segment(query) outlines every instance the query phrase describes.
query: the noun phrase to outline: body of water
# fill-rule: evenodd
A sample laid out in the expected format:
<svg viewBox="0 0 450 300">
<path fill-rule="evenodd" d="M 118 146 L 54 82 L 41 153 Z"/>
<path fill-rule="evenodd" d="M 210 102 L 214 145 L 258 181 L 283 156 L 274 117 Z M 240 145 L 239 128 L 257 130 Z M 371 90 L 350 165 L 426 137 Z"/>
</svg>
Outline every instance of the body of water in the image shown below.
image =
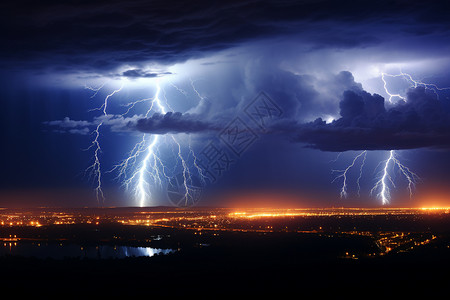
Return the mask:
<svg viewBox="0 0 450 300">
<path fill-rule="evenodd" d="M 112 246 L 110 245 L 86 246 L 82 246 L 74 244 L 37 242 L 30 243 L 16 242 L 6 242 L 0 244 L 0 256 L 9 255 L 28 257 L 34 257 L 43 259 L 48 258 L 59 259 L 63 259 L 68 257 L 73 258 L 84 258 L 99 259 L 118 258 L 133 257 L 131 256 L 139 257 L 141 256 L 150 257 L 156 254 L 168 254 L 173 253 L 177 250 L 169 249 L 162 249 L 147 247 Z"/>
</svg>

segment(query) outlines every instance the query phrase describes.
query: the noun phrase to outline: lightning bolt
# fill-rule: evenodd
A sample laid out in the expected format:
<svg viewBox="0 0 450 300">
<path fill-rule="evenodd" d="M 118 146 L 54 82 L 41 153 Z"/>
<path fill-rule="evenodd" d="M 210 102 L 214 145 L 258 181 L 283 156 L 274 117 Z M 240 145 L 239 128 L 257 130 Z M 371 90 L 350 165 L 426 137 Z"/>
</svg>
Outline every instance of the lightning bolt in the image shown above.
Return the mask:
<svg viewBox="0 0 450 300">
<path fill-rule="evenodd" d="M 388 158 L 383 162 L 384 166 L 380 174 L 379 179 L 371 190 L 371 194 L 378 190 L 377 196 L 381 199 L 383 205 L 388 204 L 391 198 L 389 185 L 395 186 L 392 176 L 389 174 L 389 170 L 397 167 L 408 182 L 408 189 L 411 198 L 416 183 L 420 178 L 413 172 L 399 161 L 396 151 L 390 149 Z M 406 102 L 406 98 L 399 94 L 392 94 L 387 87 L 386 77 L 395 78 L 402 78 L 410 84 L 409 88 L 416 88 L 420 86 L 433 91 L 439 100 L 438 91 L 449 90 L 450 88 L 441 88 L 434 84 L 425 83 L 421 80 L 414 79 L 410 74 L 400 71 L 400 74 L 392 74 L 382 73 L 381 78 L 384 84 L 384 90 L 389 96 L 389 102 L 393 103 L 391 98 L 398 97 Z"/>
<path fill-rule="evenodd" d="M 362 170 L 365 163 L 367 152 L 367 150 L 365 150 L 356 155 L 355 157 L 350 165 L 346 168 L 342 170 L 332 170 L 333 173 L 340 173 L 337 177 L 336 176 L 332 182 L 332 183 L 336 181 L 341 178 L 343 179 L 342 181 L 342 185 L 340 193 L 340 197 L 345 199 L 348 195 L 347 190 L 347 175 L 351 168 L 353 168 L 355 164 L 360 157 L 363 157 L 360 169 L 360 174 L 357 181 L 358 189 L 358 195 L 360 192 L 360 185 L 359 183 L 362 176 Z M 336 158 L 336 160 L 338 159 L 340 155 Z"/>
<path fill-rule="evenodd" d="M 192 176 L 188 161 L 189 157 L 193 158 L 193 164 L 202 181 L 205 180 L 201 169 L 197 163 L 197 159 L 191 146 L 189 136 L 189 152 L 187 158 L 184 157 L 181 144 L 175 135 L 169 134 L 164 136 L 156 134 L 147 134 L 146 132 L 134 146 L 126 158 L 112 168 L 109 172 L 116 171 L 118 180 L 122 180 L 122 183 L 126 190 L 131 190 L 139 206 L 141 207 L 152 204 L 155 197 L 156 191 L 163 189 L 165 183 L 169 182 L 172 178 L 178 165 L 182 169 L 181 174 L 183 179 L 181 183 L 184 191 L 183 202 L 177 204 L 186 206 L 193 202 L 194 196 L 190 183 L 192 183 Z M 149 102 L 149 106 L 144 116 L 149 117 L 152 112 L 157 113 L 166 114 L 168 109 L 173 112 L 173 108 L 169 104 L 165 91 L 161 86 L 157 78 L 155 96 L 138 100 L 124 105 L 127 109 L 122 116 L 127 115 L 137 104 Z M 167 164 L 160 155 L 160 147 L 163 142 L 167 144 L 172 142 L 177 164 L 173 168 L 169 168 Z M 169 84 L 185 96 L 188 94 L 183 90 L 171 83 Z"/>
<path fill-rule="evenodd" d="M 381 172 L 380 179 L 376 182 L 374 186 L 371 190 L 372 195 L 376 190 L 380 190 L 377 195 L 381 200 L 383 205 L 388 204 L 391 198 L 390 191 L 389 182 L 395 188 L 395 184 L 390 174 L 389 175 L 389 170 L 396 166 L 400 170 L 401 174 L 405 177 L 408 183 L 408 189 L 411 198 L 415 187 L 416 182 L 420 179 L 417 174 L 413 173 L 409 168 L 404 165 L 398 160 L 396 152 L 394 150 L 390 150 L 388 159 L 383 162 L 384 166 Z"/>
<path fill-rule="evenodd" d="M 387 87 L 387 82 L 385 77 L 399 77 L 403 75 L 394 75 L 383 73 L 381 73 L 381 78 L 383 82 L 383 86 L 385 91 L 388 95 L 389 96 L 388 101 L 391 103 L 393 103 L 393 98 L 396 97 L 403 99 L 404 99 L 400 94 L 396 94 L 390 93 L 388 88 Z"/>
<path fill-rule="evenodd" d="M 363 159 L 361 164 L 360 167 L 359 175 L 356 182 L 357 184 L 358 189 L 357 192 L 358 196 L 360 196 L 360 189 L 361 191 L 360 181 L 362 177 L 363 173 L 363 170 L 365 163 L 367 155 L 367 150 L 362 152 L 364 152 L 364 154 Z"/>
<path fill-rule="evenodd" d="M 158 187 L 162 187 L 163 182 L 163 178 L 169 178 L 165 172 L 166 168 L 158 153 L 158 144 L 160 140 L 160 135 L 154 134 L 143 134 L 141 140 L 133 148 L 130 152 L 127 158 L 112 168 L 118 170 L 118 177 L 126 177 L 128 168 L 133 168 L 142 154 L 144 154 L 144 157 L 139 164 L 130 177 L 126 179 L 123 183 L 127 190 L 133 187 L 134 194 L 139 206 L 142 207 L 146 205 L 148 200 L 152 198 L 152 190 Z M 124 115 L 129 113 L 132 108 L 139 103 L 150 101 L 150 105 L 144 117 L 148 117 L 152 111 L 166 114 L 166 109 L 162 104 L 159 96 L 162 89 L 157 78 L 156 85 L 156 90 L 155 95 L 151 98 L 146 98 L 127 104 L 128 108 Z"/>
<path fill-rule="evenodd" d="M 198 97 L 200 100 L 204 100 L 206 98 L 202 96 L 195 86 L 195 82 L 199 80 L 193 80 L 191 77 L 190 82 L 190 84 L 192 88 L 192 89 Z"/>
<path fill-rule="evenodd" d="M 444 88 L 439 87 L 435 84 L 431 83 L 426 83 L 421 80 L 415 79 L 409 74 L 402 72 L 401 70 L 399 74 L 395 74 L 381 73 L 381 78 L 383 82 L 383 86 L 386 93 L 389 97 L 389 102 L 393 104 L 393 97 L 397 97 L 403 100 L 406 100 L 402 95 L 398 94 L 394 94 L 389 91 L 387 84 L 386 77 L 395 78 L 401 78 L 410 84 L 409 88 L 416 88 L 420 86 L 424 87 L 425 89 L 433 91 L 439 100 L 438 91 L 450 90 L 450 87 L 442 87 Z"/>
<path fill-rule="evenodd" d="M 87 86 L 89 85 L 85 84 L 84 88 L 94 92 L 90 97 L 90 98 L 94 98 L 98 93 L 104 86 L 106 83 L 106 82 L 100 85 L 101 86 L 94 88 L 96 87 Z"/>
<path fill-rule="evenodd" d="M 105 198 L 104 193 L 102 187 L 102 176 L 100 156 L 101 150 L 101 146 L 99 141 L 101 128 L 104 122 L 103 118 L 97 125 L 95 129 L 92 133 L 94 135 L 94 139 L 92 140 L 91 145 L 85 150 L 94 149 L 94 163 L 85 170 L 91 173 L 96 183 L 95 192 L 97 201 L 99 205 L 104 203 Z M 103 117 L 106 118 L 108 117 L 107 110 L 108 102 L 110 97 L 121 91 L 123 84 L 119 89 L 115 90 L 111 93 L 106 96 L 101 106 L 94 110 L 101 110 L 103 113 Z M 94 97 L 102 87 L 101 87 L 97 89 L 96 88 Z"/>
<path fill-rule="evenodd" d="M 390 150 L 389 153 L 388 158 L 378 164 L 377 169 L 382 166 L 382 170 L 378 172 L 376 181 L 370 192 L 371 195 L 375 194 L 381 201 L 383 205 L 389 204 L 391 197 L 391 188 L 396 187 L 393 177 L 391 173 L 397 169 L 401 175 L 405 178 L 410 197 L 412 197 L 416 184 L 420 179 L 418 175 L 413 172 L 399 160 L 398 151 Z M 404 96 L 399 93 L 394 93 L 389 90 L 388 85 L 387 78 L 401 78 L 409 83 L 409 88 L 416 88 L 420 86 L 424 87 L 425 89 L 433 91 L 439 100 L 439 91 L 450 90 L 450 87 L 439 87 L 435 84 L 430 83 L 426 83 L 421 80 L 414 79 L 410 74 L 400 71 L 400 74 L 395 74 L 381 73 L 381 78 L 385 92 L 389 96 L 388 101 L 392 104 L 395 98 L 399 98 L 404 101 L 408 100 Z M 340 192 L 341 199 L 348 196 L 347 187 L 348 174 L 362 156 L 359 172 L 359 176 L 356 181 L 358 189 L 358 195 L 360 195 L 360 181 L 363 175 L 363 167 L 364 167 L 367 155 L 367 150 L 365 150 L 356 155 L 348 167 L 340 170 L 332 170 L 332 172 L 339 174 L 332 182 L 342 179 L 342 186 Z M 330 162 L 336 162 L 339 158 L 340 154 L 335 159 Z"/>
</svg>

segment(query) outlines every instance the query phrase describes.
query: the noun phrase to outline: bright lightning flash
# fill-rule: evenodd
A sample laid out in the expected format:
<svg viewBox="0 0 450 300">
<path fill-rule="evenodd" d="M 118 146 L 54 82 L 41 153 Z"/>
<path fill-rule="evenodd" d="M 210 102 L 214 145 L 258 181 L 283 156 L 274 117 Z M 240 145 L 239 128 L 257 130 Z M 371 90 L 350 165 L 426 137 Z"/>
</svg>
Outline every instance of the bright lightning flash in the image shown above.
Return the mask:
<svg viewBox="0 0 450 300">
<path fill-rule="evenodd" d="M 342 185 L 340 194 L 341 198 L 345 198 L 348 196 L 347 191 L 347 175 L 349 171 L 355 164 L 357 160 L 361 157 L 363 157 L 360 169 L 360 176 L 359 176 L 357 181 L 358 189 L 358 195 L 360 191 L 360 185 L 359 183 L 362 176 L 362 170 L 365 163 L 367 152 L 367 150 L 364 150 L 354 158 L 352 162 L 346 169 L 342 170 L 332 170 L 332 172 L 341 173 L 331 182 L 334 182 L 339 179 L 341 178 L 343 179 L 343 183 Z"/>
<path fill-rule="evenodd" d="M 105 198 L 104 193 L 102 187 L 102 175 L 100 158 L 101 146 L 99 141 L 100 133 L 101 128 L 105 120 L 101 120 L 98 124 L 93 132 L 94 138 L 90 146 L 85 150 L 94 149 L 94 163 L 85 170 L 90 171 L 96 183 L 95 192 L 97 201 L 99 205 L 104 203 Z M 93 110 L 101 110 L 104 117 L 108 117 L 107 111 L 108 101 L 110 97 L 119 92 L 120 92 L 123 87 L 123 84 L 120 88 L 107 95 L 102 105 L 98 108 Z M 94 97 L 103 86 L 99 87 L 100 88 L 94 90 L 86 86 L 89 89 L 95 91 Z"/>
<path fill-rule="evenodd" d="M 378 190 L 379 190 L 377 195 L 381 200 L 383 205 L 388 204 L 391 198 L 390 192 L 389 183 L 395 187 L 394 181 L 389 173 L 390 168 L 397 167 L 407 180 L 408 184 L 408 188 L 411 198 L 416 183 L 419 178 L 416 174 L 412 172 L 409 168 L 405 166 L 398 160 L 396 152 L 393 150 L 389 151 L 389 155 L 388 159 L 383 162 L 384 166 L 380 178 L 376 183 L 372 189 L 371 194 Z"/>
<path fill-rule="evenodd" d="M 164 135 L 144 133 L 128 154 L 126 158 L 107 172 L 117 171 L 117 179 L 123 180 L 123 184 L 127 190 L 131 190 L 138 205 L 141 207 L 154 204 L 153 200 L 156 198 L 156 192 L 162 190 L 165 183 L 169 182 L 176 172 L 177 166 L 181 166 L 182 170 L 181 172 L 183 180 L 182 185 L 184 192 L 183 202 L 176 204 L 186 206 L 195 200 L 190 184 L 192 181 L 191 173 L 188 162 L 191 157 L 193 160 L 193 166 L 202 179 L 205 178 L 196 162 L 197 159 L 193 151 L 189 141 L 189 151 L 186 157 L 184 156 L 180 142 L 175 135 L 170 134 Z M 102 105 L 94 110 L 102 111 L 102 115 L 98 124 L 93 132 L 94 138 L 88 149 L 94 148 L 94 162 L 88 169 L 93 173 L 96 183 L 95 191 L 99 204 L 104 203 L 105 197 L 102 187 L 102 171 L 100 159 L 101 147 L 100 142 L 101 128 L 106 120 L 112 116 L 107 113 L 108 102 L 111 97 L 122 90 L 123 86 L 107 95 Z M 139 104 L 148 102 L 149 105 L 144 116 L 146 119 L 152 113 L 166 114 L 167 112 L 165 105 L 173 112 L 165 96 L 165 92 L 160 85 L 159 79 L 156 79 L 156 89 L 154 97 L 137 100 L 124 106 L 128 108 L 121 116 L 123 117 L 129 113 Z M 167 163 L 163 159 L 160 152 L 160 147 L 163 142 L 166 143 L 173 143 L 173 147 L 176 158 L 176 164 L 173 168 L 169 168 Z M 103 85 L 98 88 L 84 87 L 96 93 L 91 98 L 96 96 Z M 166 101 L 161 101 L 161 91 L 164 92 L 163 96 Z M 176 90 L 182 91 L 172 83 L 171 84 Z M 187 92 L 182 94 L 186 96 Z"/>
<path fill-rule="evenodd" d="M 395 150 L 390 150 L 388 158 L 378 164 L 383 166 L 382 170 L 378 173 L 378 178 L 370 193 L 375 194 L 380 199 L 382 204 L 385 205 L 389 203 L 391 199 L 391 187 L 395 187 L 394 178 L 390 175 L 393 170 L 398 169 L 408 183 L 408 190 L 411 198 L 416 184 L 420 177 L 399 161 L 399 156 Z M 441 88 L 434 84 L 426 83 L 421 80 L 416 80 L 409 74 L 402 72 L 398 74 L 393 74 L 381 73 L 381 78 L 385 92 L 389 96 L 388 100 L 392 105 L 394 98 L 399 98 L 404 101 L 408 100 L 400 94 L 389 91 L 388 86 L 387 78 L 401 78 L 409 83 L 409 88 L 416 88 L 420 86 L 435 93 L 439 100 L 439 91 L 450 90 L 450 87 Z M 367 154 L 367 150 L 364 150 L 354 157 L 351 164 L 347 168 L 340 170 L 332 170 L 332 172 L 340 174 L 334 178 L 333 182 L 342 179 L 342 186 L 340 192 L 341 199 L 348 196 L 347 190 L 348 172 L 354 167 L 358 160 L 362 157 L 359 172 L 359 176 L 357 180 L 358 192 L 358 196 L 360 193 L 360 182 Z M 340 155 L 331 162 L 336 162 Z"/>
<path fill-rule="evenodd" d="M 387 85 L 386 77 L 393 78 L 400 78 L 404 80 L 409 84 L 410 84 L 409 88 L 416 88 L 420 86 L 425 88 L 425 89 L 433 91 L 439 100 L 438 91 L 450 90 L 450 87 L 446 87 L 442 88 L 439 87 L 435 84 L 430 83 L 426 83 L 421 80 L 414 79 L 410 74 L 401 71 L 399 74 L 395 74 L 381 73 L 381 78 L 383 82 L 383 86 L 386 93 L 389 96 L 388 101 L 393 104 L 393 98 L 399 98 L 403 100 L 406 100 L 402 95 L 398 94 L 391 93 L 388 88 Z"/>
<path fill-rule="evenodd" d="M 395 187 L 394 181 L 389 173 L 391 164 L 393 167 L 397 166 L 403 176 L 404 176 L 408 183 L 408 188 L 411 198 L 412 196 L 413 189 L 419 177 L 399 161 L 396 151 L 390 150 L 388 159 L 384 161 L 384 167 L 381 173 L 380 179 L 375 184 L 371 191 L 371 194 L 378 190 L 377 196 L 381 199 L 383 205 L 388 204 L 391 198 L 389 184 Z M 381 78 L 384 84 L 384 90 L 389 96 L 389 101 L 391 104 L 394 97 L 398 97 L 405 101 L 407 100 L 399 94 L 392 94 L 387 87 L 386 77 L 396 78 L 400 77 L 407 81 L 410 85 L 409 88 L 416 88 L 421 86 L 428 90 L 432 90 L 436 95 L 438 99 L 439 97 L 438 91 L 448 90 L 450 88 L 440 88 L 434 84 L 424 83 L 423 81 L 414 79 L 411 75 L 400 71 L 400 74 L 393 74 L 382 73 Z"/>
</svg>

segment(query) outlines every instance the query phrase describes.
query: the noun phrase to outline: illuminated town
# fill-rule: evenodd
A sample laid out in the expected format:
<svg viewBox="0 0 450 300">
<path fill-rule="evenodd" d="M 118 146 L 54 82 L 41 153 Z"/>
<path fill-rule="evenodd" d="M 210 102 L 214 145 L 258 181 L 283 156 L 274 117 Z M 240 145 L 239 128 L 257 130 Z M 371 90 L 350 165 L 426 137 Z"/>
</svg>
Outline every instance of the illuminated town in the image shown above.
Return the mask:
<svg viewBox="0 0 450 300">
<path fill-rule="evenodd" d="M 113 233 L 96 240 L 103 243 L 122 244 L 131 242 L 135 245 L 146 246 L 156 242 L 165 241 L 172 247 L 176 241 L 166 238 L 174 231 L 181 231 L 197 238 L 203 235 L 206 242 L 197 241 L 197 245 L 209 245 L 212 237 L 216 237 L 229 232 L 253 233 L 258 235 L 285 234 L 312 235 L 331 238 L 360 237 L 370 239 L 373 247 L 364 251 L 346 251 L 338 254 L 342 258 L 358 259 L 363 256 L 368 257 L 381 256 L 391 253 L 409 252 L 417 248 L 434 242 L 440 238 L 450 220 L 449 208 L 319 208 L 297 209 L 246 209 L 224 208 L 195 208 L 185 209 L 161 207 L 163 208 L 96 208 L 62 209 L 47 208 L 31 209 L 0 209 L 0 240 L 3 247 L 11 249 L 19 244 L 32 241 L 36 242 L 52 240 L 56 242 L 72 241 L 75 234 L 70 235 L 71 229 L 81 226 L 98 231 L 98 228 L 115 228 Z M 131 228 L 141 228 L 148 233 L 139 238 L 122 233 Z M 58 230 L 59 227 L 64 232 L 50 238 L 45 232 Z M 77 242 L 86 238 L 81 236 Z"/>
</svg>

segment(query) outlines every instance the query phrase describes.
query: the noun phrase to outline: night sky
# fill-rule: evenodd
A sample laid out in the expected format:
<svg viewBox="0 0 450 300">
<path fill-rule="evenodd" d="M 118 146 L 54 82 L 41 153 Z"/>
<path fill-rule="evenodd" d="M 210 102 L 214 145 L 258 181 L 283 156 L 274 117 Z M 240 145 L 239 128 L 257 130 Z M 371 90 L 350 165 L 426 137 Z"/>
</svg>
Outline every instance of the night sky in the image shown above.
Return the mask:
<svg viewBox="0 0 450 300">
<path fill-rule="evenodd" d="M 0 207 L 47 206 L 114 206 L 194 205 L 240 206 L 419 206 L 450 205 L 450 54 L 450 6 L 447 1 L 190 1 L 18 1 L 3 1 L 0 5 L 1 42 L 0 46 L 1 156 Z M 183 196 L 185 184 L 190 194 L 178 201 L 175 194 Z"/>
</svg>

